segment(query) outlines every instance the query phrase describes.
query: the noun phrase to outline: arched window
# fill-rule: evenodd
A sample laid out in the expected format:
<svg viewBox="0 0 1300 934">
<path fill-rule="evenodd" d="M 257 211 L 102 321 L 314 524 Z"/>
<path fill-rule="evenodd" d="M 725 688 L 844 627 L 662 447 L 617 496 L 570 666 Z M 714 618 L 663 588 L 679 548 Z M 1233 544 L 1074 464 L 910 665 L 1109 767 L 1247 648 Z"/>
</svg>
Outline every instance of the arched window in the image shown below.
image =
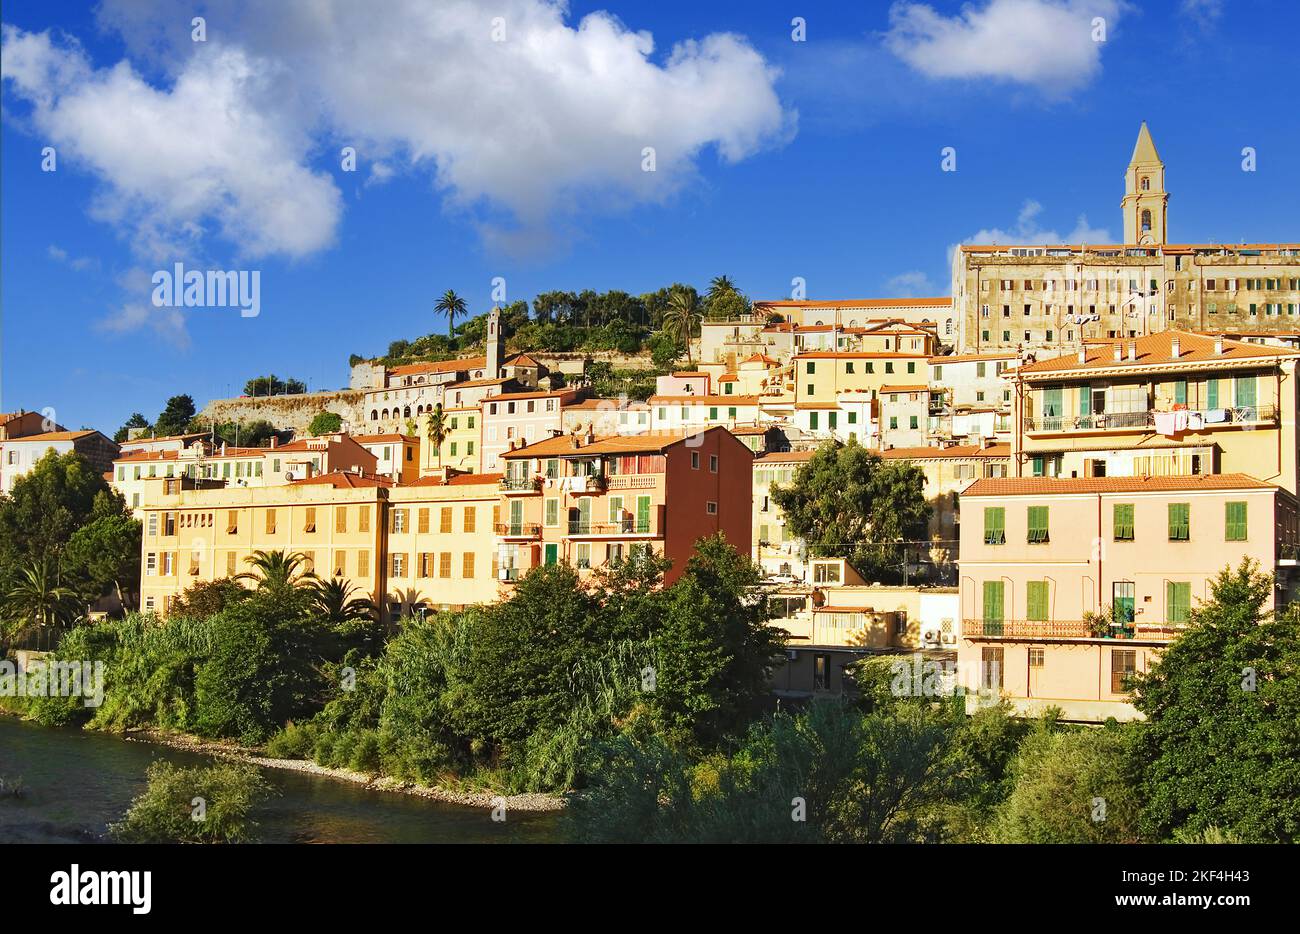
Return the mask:
<svg viewBox="0 0 1300 934">
<path fill-rule="evenodd" d="M 1141 227 L 1142 231 L 1146 232 L 1150 231 L 1152 222 L 1151 217 L 1151 211 L 1148 209 L 1144 209 L 1141 214 Z"/>
<path fill-rule="evenodd" d="M 404 408 L 403 413 L 403 417 L 409 418 L 411 415 L 411 410 L 409 405 Z"/>
<path fill-rule="evenodd" d="M 379 414 L 377 410 L 372 410 L 370 414 L 370 420 L 375 421 L 379 419 Z"/>
<path fill-rule="evenodd" d="M 1141 180 L 1140 186 L 1141 190 L 1145 191 L 1150 189 L 1150 182 L 1149 177 L 1143 176 Z"/>
<path fill-rule="evenodd" d="M 382 418 L 386 421 L 389 417 L 389 409 L 384 409 L 382 413 Z"/>
</svg>

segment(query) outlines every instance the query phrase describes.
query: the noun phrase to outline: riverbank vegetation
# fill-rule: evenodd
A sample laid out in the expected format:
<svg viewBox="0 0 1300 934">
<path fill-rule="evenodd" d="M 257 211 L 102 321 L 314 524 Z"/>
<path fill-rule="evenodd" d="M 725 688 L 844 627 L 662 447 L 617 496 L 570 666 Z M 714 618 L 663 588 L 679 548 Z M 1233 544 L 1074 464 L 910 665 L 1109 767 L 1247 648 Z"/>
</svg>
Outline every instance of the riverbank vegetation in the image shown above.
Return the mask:
<svg viewBox="0 0 1300 934">
<path fill-rule="evenodd" d="M 212 765 L 183 768 L 164 761 L 156 761 L 147 770 L 147 789 L 134 799 L 122 821 L 109 826 L 112 839 L 126 843 L 230 843 L 247 842 L 255 838 L 258 823 L 250 817 L 253 809 L 271 793 L 271 787 L 256 767 L 245 763 L 219 762 Z"/>
</svg>

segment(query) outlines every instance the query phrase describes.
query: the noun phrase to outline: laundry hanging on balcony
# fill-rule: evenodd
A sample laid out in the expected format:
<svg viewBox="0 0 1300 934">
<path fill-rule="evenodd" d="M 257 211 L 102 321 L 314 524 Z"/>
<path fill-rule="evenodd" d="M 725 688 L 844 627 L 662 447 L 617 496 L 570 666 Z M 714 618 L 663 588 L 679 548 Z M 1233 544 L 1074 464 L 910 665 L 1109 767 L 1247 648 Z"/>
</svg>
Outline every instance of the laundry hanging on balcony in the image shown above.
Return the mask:
<svg viewBox="0 0 1300 934">
<path fill-rule="evenodd" d="M 1189 413 L 1183 409 L 1178 411 L 1160 412 L 1155 413 L 1155 428 L 1157 433 L 1164 436 L 1171 437 L 1187 430 L 1189 426 Z"/>
</svg>

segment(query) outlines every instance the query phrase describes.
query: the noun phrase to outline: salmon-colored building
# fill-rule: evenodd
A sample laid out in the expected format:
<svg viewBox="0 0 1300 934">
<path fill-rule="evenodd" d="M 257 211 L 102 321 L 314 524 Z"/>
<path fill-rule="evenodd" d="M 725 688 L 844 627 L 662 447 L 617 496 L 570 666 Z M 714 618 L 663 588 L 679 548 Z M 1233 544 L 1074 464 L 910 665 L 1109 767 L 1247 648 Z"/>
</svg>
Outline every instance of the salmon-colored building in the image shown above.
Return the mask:
<svg viewBox="0 0 1300 934">
<path fill-rule="evenodd" d="M 692 434 L 675 433 L 604 437 L 561 435 L 504 453 L 503 503 L 496 531 L 499 545 L 499 578 L 510 583 L 538 564 L 571 563 L 584 576 L 604 563 L 650 552 L 673 561 L 666 578 L 670 583 L 680 575 L 698 540 L 722 530 L 731 545 L 747 556 L 751 548 L 751 450 L 723 427 L 716 427 Z"/>
<path fill-rule="evenodd" d="M 958 667 L 965 687 L 1007 696 L 1019 710 L 1032 713 L 1054 705 L 1069 719 L 1087 721 L 1136 717 L 1127 688 L 1129 675 L 1147 670 L 1162 648 L 1181 631 L 1193 606 L 1210 596 L 1210 583 L 1223 569 L 1249 557 L 1277 577 L 1279 603 L 1296 595 L 1297 500 L 1283 489 L 1242 474 L 1208 476 L 979 479 L 962 494 L 960 589 L 962 625 Z M 1110 620 L 1090 619 L 1109 610 Z"/>
</svg>

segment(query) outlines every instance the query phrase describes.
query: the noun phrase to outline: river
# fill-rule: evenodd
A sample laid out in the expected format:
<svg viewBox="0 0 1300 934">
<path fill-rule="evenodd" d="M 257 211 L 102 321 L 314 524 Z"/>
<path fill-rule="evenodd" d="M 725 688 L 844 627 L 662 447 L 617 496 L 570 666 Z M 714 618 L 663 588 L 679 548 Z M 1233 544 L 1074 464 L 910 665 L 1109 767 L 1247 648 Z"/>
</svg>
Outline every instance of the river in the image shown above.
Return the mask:
<svg viewBox="0 0 1300 934">
<path fill-rule="evenodd" d="M 212 761 L 208 756 L 151 743 L 128 741 L 116 736 L 79 730 L 47 728 L 0 714 L 0 777 L 21 779 L 24 793 L 19 799 L 0 798 L 0 842 L 91 842 L 103 840 L 108 823 L 121 819 L 134 797 L 145 788 L 145 770 L 157 758 L 188 766 Z M 557 838 L 557 814 L 510 812 L 505 822 L 492 822 L 488 811 L 402 794 L 372 790 L 356 784 L 298 772 L 264 768 L 263 774 L 276 791 L 255 813 L 260 841 L 308 843 L 554 842 Z"/>
</svg>

